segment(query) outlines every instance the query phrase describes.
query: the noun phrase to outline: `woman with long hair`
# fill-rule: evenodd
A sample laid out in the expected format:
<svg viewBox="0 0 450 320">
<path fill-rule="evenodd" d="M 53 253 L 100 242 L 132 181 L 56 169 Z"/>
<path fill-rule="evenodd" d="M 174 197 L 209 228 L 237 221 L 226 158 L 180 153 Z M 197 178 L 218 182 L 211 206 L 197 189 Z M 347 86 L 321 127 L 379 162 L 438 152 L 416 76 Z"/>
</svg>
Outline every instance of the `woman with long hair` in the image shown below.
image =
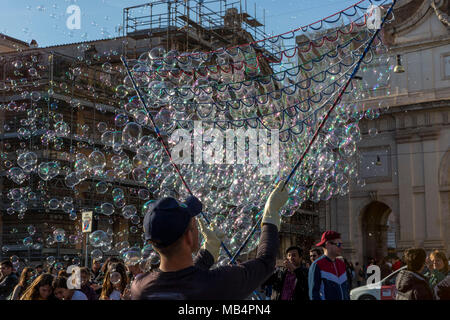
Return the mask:
<svg viewBox="0 0 450 320">
<path fill-rule="evenodd" d="M 31 283 L 32 282 L 33 272 L 33 268 L 29 267 L 25 267 L 22 271 L 18 284 L 16 285 L 10 298 L 10 300 L 19 300 L 22 293 L 24 293 Z"/>
<path fill-rule="evenodd" d="M 114 257 L 109 257 L 102 266 L 98 274 L 95 278 L 91 278 L 92 283 L 92 287 L 93 287 L 97 296 L 101 296 L 102 286 L 104 281 L 105 275 L 111 263 L 119 263 L 120 261 L 118 258 Z"/>
<path fill-rule="evenodd" d="M 99 273 L 95 279 L 92 279 L 92 281 L 100 285 L 103 283 L 104 279 L 105 276 L 109 268 L 110 264 L 114 263 L 118 263 L 121 261 L 117 258 L 113 257 L 109 257 L 102 266 L 99 272 Z"/>
<path fill-rule="evenodd" d="M 424 275 L 428 278 L 431 289 L 433 288 L 440 282 L 445 279 L 446 275 L 450 275 L 449 271 L 449 267 L 448 260 L 444 252 L 439 250 L 433 250 L 430 254 L 427 260 L 427 264 L 429 271 Z"/>
<path fill-rule="evenodd" d="M 51 274 L 45 273 L 37 277 L 24 293 L 20 299 L 21 300 L 48 300 L 52 293 L 52 283 L 54 278 Z"/>
<path fill-rule="evenodd" d="M 102 288 L 101 294 L 99 300 L 121 300 L 124 293 L 126 294 L 126 290 L 128 285 L 128 278 L 124 264 L 119 262 L 120 263 L 111 263 L 105 275 Z"/>
</svg>

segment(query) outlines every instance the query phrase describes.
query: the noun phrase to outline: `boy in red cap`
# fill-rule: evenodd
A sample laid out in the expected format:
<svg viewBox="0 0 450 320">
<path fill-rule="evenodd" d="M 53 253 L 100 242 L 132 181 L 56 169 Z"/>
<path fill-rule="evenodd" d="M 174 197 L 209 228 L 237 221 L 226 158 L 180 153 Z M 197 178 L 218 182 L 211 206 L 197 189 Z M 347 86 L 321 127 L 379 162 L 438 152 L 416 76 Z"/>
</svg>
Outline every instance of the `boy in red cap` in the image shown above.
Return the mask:
<svg viewBox="0 0 450 320">
<path fill-rule="evenodd" d="M 341 256 L 343 243 L 340 234 L 334 231 L 327 231 L 322 234 L 321 241 L 315 245 L 318 246 L 323 247 L 324 253 L 322 256 L 313 262 L 309 270 L 308 280 L 309 284 L 309 295 L 311 300 L 349 300 L 349 286 L 346 271 L 346 267 L 344 261 L 336 257 Z"/>
</svg>

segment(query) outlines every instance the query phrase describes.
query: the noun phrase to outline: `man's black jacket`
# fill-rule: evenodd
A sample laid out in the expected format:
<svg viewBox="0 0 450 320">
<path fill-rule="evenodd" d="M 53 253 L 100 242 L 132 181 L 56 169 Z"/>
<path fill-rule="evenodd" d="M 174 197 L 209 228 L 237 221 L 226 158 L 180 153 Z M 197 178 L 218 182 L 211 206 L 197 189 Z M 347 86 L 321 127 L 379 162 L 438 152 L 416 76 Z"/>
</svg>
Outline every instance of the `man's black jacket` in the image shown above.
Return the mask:
<svg viewBox="0 0 450 320">
<path fill-rule="evenodd" d="M 301 266 L 294 270 L 296 277 L 296 284 L 294 292 L 293 300 L 302 300 L 304 301 L 309 300 L 308 281 L 308 269 L 303 266 Z M 263 285 L 263 286 L 271 285 L 273 290 L 272 296 L 272 300 L 280 300 L 281 298 L 283 288 L 285 279 L 288 272 L 287 268 L 278 268 L 274 273 Z"/>
<path fill-rule="evenodd" d="M 13 273 L 11 273 L 11 274 L 1 279 L 0 284 L 0 300 L 7 300 L 8 296 L 11 294 L 18 282 L 18 280 L 17 276 Z"/>
</svg>

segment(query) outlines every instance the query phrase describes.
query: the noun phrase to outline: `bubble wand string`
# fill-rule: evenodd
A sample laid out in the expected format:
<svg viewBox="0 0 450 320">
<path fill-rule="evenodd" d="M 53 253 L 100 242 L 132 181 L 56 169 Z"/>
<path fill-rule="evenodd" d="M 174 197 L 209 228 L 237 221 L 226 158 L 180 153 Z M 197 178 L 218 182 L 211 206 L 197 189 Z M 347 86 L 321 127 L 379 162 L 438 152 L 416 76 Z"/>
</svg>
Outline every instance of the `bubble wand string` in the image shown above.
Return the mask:
<svg viewBox="0 0 450 320">
<path fill-rule="evenodd" d="M 154 120 L 153 116 L 150 112 L 134 79 L 129 68 L 126 58 L 122 55 L 120 59 L 125 67 L 135 90 L 147 114 L 148 114 L 158 138 L 164 149 L 169 158 L 169 160 L 179 176 L 183 184 L 186 188 L 189 194 L 193 196 L 193 194 L 191 190 L 187 184 L 184 178 L 175 162 L 173 160 L 170 151 L 168 147 L 164 141 L 159 129 Z M 233 258 L 230 252 L 223 242 L 221 240 L 221 245 L 224 250 L 231 260 Z M 203 211 L 201 213 L 206 222 L 210 225 L 211 224 L 209 220 Z M 255 295 L 262 301 L 262 297 L 257 293 L 259 292 L 254 291 Z M 232 264 L 237 264 L 234 260 Z"/>
<path fill-rule="evenodd" d="M 127 71 L 128 75 L 132 82 L 134 89 L 138 95 L 139 99 L 148 115 L 151 121 L 155 131 L 158 137 L 159 142 L 161 143 L 168 157 L 170 162 L 180 178 L 183 184 L 186 188 L 189 194 L 193 196 L 192 192 L 185 180 L 176 163 L 173 161 L 171 153 L 161 134 L 160 130 L 156 124 L 152 114 L 150 112 L 134 79 L 132 75 L 125 57 L 121 55 L 121 60 Z M 222 246 L 227 253 L 228 253 L 231 259 L 231 254 L 222 241 Z M 209 220 L 203 212 L 201 212 L 203 217 L 204 217 L 208 224 L 210 224 Z"/>
<path fill-rule="evenodd" d="M 391 13 L 397 1 L 398 0 L 394 0 L 391 6 L 387 12 L 379 27 L 372 37 L 356 65 L 353 71 L 345 85 L 336 99 L 321 122 L 319 126 L 307 147 L 298 161 L 288 176 L 284 184 L 283 188 L 285 188 L 287 184 L 290 180 L 302 162 L 304 158 L 317 138 L 319 133 L 323 127 L 332 112 L 336 106 L 340 101 L 344 93 L 354 77 L 359 70 L 360 66 L 366 55 L 373 43 L 373 42 L 384 25 L 387 18 Z M 237 258 L 245 247 L 261 223 L 262 219 L 262 215 L 261 215 L 251 232 L 244 242 L 233 257 L 230 262 L 233 263 Z M 261 210 L 257 215 L 261 214 Z"/>
</svg>

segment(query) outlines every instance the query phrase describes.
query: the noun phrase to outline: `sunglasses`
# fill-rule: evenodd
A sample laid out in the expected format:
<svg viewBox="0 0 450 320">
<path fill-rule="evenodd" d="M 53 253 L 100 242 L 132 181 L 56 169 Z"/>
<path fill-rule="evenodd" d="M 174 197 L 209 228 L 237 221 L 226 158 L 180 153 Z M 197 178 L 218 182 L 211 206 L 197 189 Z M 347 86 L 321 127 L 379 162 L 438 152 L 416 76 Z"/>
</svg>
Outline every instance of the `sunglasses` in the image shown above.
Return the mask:
<svg viewBox="0 0 450 320">
<path fill-rule="evenodd" d="M 343 243 L 341 242 L 337 243 L 330 241 L 329 242 L 329 243 L 338 247 L 338 248 L 342 247 Z"/>
</svg>

